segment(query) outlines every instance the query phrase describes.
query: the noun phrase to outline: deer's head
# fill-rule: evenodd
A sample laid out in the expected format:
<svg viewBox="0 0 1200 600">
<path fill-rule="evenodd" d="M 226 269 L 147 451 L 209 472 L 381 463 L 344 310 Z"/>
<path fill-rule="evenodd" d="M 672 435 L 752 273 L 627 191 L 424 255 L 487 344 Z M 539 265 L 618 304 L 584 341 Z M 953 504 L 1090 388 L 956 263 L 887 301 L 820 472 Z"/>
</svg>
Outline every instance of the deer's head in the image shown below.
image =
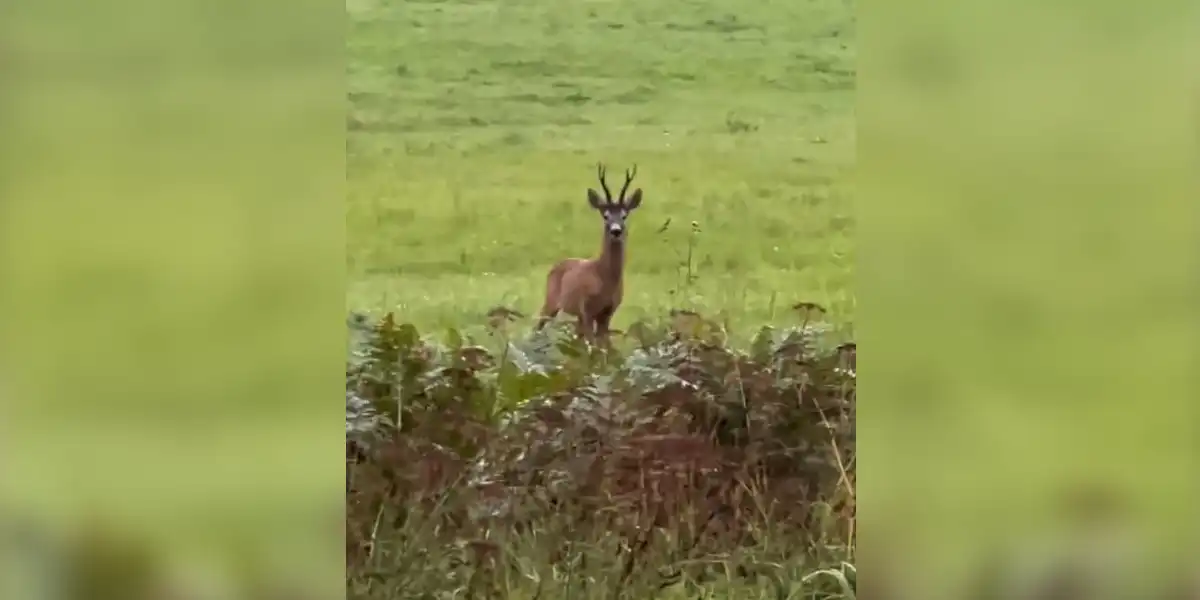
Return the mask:
<svg viewBox="0 0 1200 600">
<path fill-rule="evenodd" d="M 601 164 L 597 164 L 597 171 L 599 182 L 604 194 L 603 199 L 596 190 L 589 188 L 587 194 L 590 206 L 599 212 L 603 219 L 604 229 L 607 239 L 614 241 L 623 241 L 627 230 L 626 220 L 629 214 L 641 205 L 642 195 L 642 189 L 636 188 L 627 198 L 626 193 L 637 171 L 636 165 L 625 172 L 625 181 L 615 201 L 606 183 L 606 168 Z"/>
</svg>

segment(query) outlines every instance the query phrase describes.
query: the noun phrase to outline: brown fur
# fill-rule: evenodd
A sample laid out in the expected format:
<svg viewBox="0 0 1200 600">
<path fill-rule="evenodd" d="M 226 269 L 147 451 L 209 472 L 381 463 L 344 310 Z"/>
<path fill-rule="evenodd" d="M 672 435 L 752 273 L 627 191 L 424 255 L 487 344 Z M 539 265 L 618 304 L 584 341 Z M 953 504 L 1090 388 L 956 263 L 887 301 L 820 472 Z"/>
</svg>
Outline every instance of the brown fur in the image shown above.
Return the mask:
<svg viewBox="0 0 1200 600">
<path fill-rule="evenodd" d="M 599 165 L 597 172 L 608 202 L 602 202 L 594 190 L 588 190 L 591 206 L 601 213 L 605 226 L 600 256 L 596 258 L 567 258 L 556 263 L 548 273 L 546 295 L 537 327 L 539 330 L 561 312 L 576 317 L 578 334 L 588 339 L 607 338 L 611 321 L 623 298 L 623 276 L 627 235 L 624 228 L 624 221 L 628 213 L 640 205 L 642 192 L 638 188 L 626 200 L 625 193 L 637 169 L 626 172 L 626 180 L 617 201 L 613 201 L 604 179 L 604 167 Z M 622 229 L 621 237 L 614 238 L 609 235 L 608 228 L 612 222 L 619 222 Z"/>
</svg>

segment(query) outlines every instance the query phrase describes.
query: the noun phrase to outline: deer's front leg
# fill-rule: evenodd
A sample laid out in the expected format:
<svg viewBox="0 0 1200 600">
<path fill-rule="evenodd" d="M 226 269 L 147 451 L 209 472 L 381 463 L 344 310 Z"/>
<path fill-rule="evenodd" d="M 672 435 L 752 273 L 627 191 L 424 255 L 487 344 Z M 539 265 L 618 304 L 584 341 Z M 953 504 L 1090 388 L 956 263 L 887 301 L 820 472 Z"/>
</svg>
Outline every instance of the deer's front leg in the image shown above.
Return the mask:
<svg viewBox="0 0 1200 600">
<path fill-rule="evenodd" d="M 615 307 L 610 306 L 600 311 L 597 315 L 595 320 L 596 326 L 596 334 L 598 338 L 602 339 L 607 343 L 609 340 L 611 320 L 615 312 Z"/>
<path fill-rule="evenodd" d="M 586 312 L 581 312 L 577 324 L 577 335 L 585 340 L 590 342 L 593 337 L 595 322 Z"/>
</svg>

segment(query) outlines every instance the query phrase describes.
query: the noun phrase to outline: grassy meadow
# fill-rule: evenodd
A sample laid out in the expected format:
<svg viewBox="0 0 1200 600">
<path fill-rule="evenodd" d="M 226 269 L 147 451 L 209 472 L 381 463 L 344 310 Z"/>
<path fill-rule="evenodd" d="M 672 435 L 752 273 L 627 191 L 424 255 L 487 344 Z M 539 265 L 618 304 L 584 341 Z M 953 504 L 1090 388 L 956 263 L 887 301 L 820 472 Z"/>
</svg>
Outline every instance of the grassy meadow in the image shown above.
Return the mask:
<svg viewBox="0 0 1200 600">
<path fill-rule="evenodd" d="M 800 300 L 828 306 L 835 321 L 848 322 L 855 310 L 852 280 L 855 223 L 847 181 L 854 158 L 855 23 L 852 3 L 842 0 L 742 3 L 725 0 L 693 0 L 662 5 L 621 0 L 564 4 L 547 0 L 386 2 L 381 0 L 348 0 L 347 216 L 348 308 L 374 314 L 392 311 L 423 327 L 472 327 L 493 307 L 504 306 L 531 316 L 542 304 L 547 269 L 560 257 L 596 255 L 600 246 L 600 218 L 587 207 L 585 189 L 596 186 L 595 164 L 604 160 L 619 187 L 622 170 L 635 163 L 646 200 L 631 218 L 625 303 L 614 319 L 614 328 L 676 307 L 720 317 L 742 332 L 787 316 L 786 307 Z"/>
</svg>

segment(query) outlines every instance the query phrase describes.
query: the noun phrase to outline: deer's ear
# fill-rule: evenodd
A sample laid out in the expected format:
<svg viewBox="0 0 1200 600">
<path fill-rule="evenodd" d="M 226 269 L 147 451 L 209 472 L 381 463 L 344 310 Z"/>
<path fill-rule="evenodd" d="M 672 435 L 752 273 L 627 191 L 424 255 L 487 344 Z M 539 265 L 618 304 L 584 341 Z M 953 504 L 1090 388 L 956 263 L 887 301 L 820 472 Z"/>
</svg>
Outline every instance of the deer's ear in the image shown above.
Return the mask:
<svg viewBox="0 0 1200 600">
<path fill-rule="evenodd" d="M 591 207 L 597 210 L 601 210 L 604 204 L 604 203 L 599 194 L 593 189 L 589 188 L 587 191 L 588 201 Z"/>
<path fill-rule="evenodd" d="M 637 188 L 631 193 L 626 202 L 626 206 L 627 210 L 632 210 L 637 208 L 640 206 L 642 199 L 642 188 Z"/>
</svg>

